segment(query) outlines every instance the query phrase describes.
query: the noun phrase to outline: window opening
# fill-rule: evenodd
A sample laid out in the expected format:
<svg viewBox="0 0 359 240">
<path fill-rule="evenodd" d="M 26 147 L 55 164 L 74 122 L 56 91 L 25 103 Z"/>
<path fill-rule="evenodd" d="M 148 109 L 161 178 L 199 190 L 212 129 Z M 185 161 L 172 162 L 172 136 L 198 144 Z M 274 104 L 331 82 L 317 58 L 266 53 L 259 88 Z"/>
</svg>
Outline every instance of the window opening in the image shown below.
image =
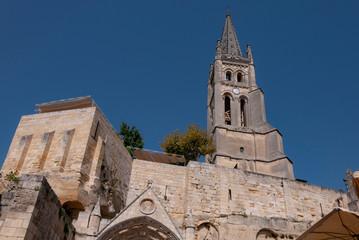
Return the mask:
<svg viewBox="0 0 359 240">
<path fill-rule="evenodd" d="M 244 152 L 244 148 L 242 147 L 240 147 L 240 152 L 243 153 Z"/>
<path fill-rule="evenodd" d="M 237 80 L 238 82 L 242 82 L 242 74 L 241 73 L 237 73 Z"/>
<path fill-rule="evenodd" d="M 231 79 L 231 74 L 232 73 L 228 72 L 226 74 L 226 80 L 230 81 Z"/>
<path fill-rule="evenodd" d="M 246 127 L 247 126 L 246 115 L 246 103 L 244 99 L 242 99 L 240 100 L 241 114 L 241 125 L 242 127 Z"/>
<path fill-rule="evenodd" d="M 225 122 L 227 125 L 231 125 L 231 101 L 229 96 L 225 96 Z"/>
<path fill-rule="evenodd" d="M 229 189 L 228 194 L 229 201 L 230 200 L 232 200 L 232 196 L 231 189 Z"/>
<path fill-rule="evenodd" d="M 238 169 L 238 164 L 236 164 L 234 168 L 234 169 Z"/>
</svg>

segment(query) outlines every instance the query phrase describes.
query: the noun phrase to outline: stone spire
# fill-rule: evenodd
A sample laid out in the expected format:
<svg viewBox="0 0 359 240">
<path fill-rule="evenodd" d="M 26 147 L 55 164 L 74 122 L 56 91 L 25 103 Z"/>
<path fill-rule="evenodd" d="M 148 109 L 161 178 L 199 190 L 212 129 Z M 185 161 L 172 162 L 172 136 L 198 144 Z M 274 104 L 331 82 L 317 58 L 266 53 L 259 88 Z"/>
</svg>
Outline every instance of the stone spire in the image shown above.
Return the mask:
<svg viewBox="0 0 359 240">
<path fill-rule="evenodd" d="M 242 56 L 242 55 L 239 43 L 235 31 L 230 15 L 229 10 L 227 10 L 227 14 L 221 40 L 221 48 L 222 46 L 221 52 L 223 55 L 227 55 L 231 56 L 232 55 L 236 57 Z"/>
</svg>

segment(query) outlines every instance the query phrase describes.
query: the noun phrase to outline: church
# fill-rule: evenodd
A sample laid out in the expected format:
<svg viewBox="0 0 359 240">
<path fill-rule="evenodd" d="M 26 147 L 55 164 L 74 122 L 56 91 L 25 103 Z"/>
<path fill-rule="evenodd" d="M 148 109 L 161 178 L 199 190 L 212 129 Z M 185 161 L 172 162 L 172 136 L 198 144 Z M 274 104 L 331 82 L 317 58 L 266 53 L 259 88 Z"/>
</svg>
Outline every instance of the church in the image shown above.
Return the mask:
<svg viewBox="0 0 359 240">
<path fill-rule="evenodd" d="M 207 115 L 207 130 L 216 145 L 216 152 L 206 156 L 205 162 L 190 161 L 186 167 L 174 164 L 181 161 L 181 156 L 139 150 L 135 156 L 131 156 L 110 122 L 91 97 L 82 97 L 37 104 L 37 114 L 22 116 L 13 138 L 3 167 L 0 226 L 0 239 L 39 239 L 114 240 L 124 239 L 181 240 L 233 240 L 296 239 L 315 223 L 336 208 L 359 212 L 359 204 L 355 181 L 351 171 L 347 170 L 346 184 L 347 192 L 310 184 L 294 177 L 292 162 L 284 152 L 281 132 L 267 122 L 263 91 L 257 86 L 251 46 L 247 45 L 246 54 L 242 52 L 230 15 L 227 11 L 221 40 L 217 42 L 214 62 L 210 66 L 208 82 Z M 14 177 L 4 177 L 11 172 L 19 174 L 19 181 Z"/>
</svg>

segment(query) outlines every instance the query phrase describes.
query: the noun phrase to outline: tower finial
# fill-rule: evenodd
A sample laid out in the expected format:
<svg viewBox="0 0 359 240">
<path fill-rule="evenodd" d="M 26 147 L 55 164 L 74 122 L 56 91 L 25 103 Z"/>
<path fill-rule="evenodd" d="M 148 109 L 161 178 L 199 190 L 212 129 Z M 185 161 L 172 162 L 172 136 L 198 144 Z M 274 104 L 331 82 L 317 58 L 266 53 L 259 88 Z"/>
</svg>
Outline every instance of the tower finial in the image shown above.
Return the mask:
<svg viewBox="0 0 359 240">
<path fill-rule="evenodd" d="M 249 58 L 252 64 L 253 62 L 253 60 L 251 47 L 249 43 L 247 45 L 247 53 L 246 51 L 247 55 L 247 58 Z"/>
<path fill-rule="evenodd" d="M 230 16 L 229 8 L 227 8 L 227 16 Z"/>
</svg>

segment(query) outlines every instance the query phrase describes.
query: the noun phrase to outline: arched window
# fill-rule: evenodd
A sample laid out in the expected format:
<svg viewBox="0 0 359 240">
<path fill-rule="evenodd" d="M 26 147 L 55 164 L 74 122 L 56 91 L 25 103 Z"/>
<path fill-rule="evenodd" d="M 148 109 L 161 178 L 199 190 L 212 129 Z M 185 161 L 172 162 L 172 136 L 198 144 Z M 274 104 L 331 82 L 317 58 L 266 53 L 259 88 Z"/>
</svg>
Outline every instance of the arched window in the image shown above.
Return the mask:
<svg viewBox="0 0 359 240">
<path fill-rule="evenodd" d="M 243 80 L 243 78 L 242 73 L 237 73 L 237 82 L 242 82 Z"/>
<path fill-rule="evenodd" d="M 229 72 L 226 72 L 226 80 L 230 81 L 231 79 L 231 72 L 227 71 Z"/>
<path fill-rule="evenodd" d="M 225 113 L 225 122 L 227 125 L 231 125 L 231 100 L 229 96 L 225 96 L 224 101 L 224 103 L 225 107 L 224 105 L 225 110 L 224 115 Z"/>
<path fill-rule="evenodd" d="M 241 119 L 240 123 L 242 127 L 246 127 L 247 125 L 246 107 L 246 103 L 245 99 L 242 98 L 240 101 L 240 119 Z"/>
</svg>

